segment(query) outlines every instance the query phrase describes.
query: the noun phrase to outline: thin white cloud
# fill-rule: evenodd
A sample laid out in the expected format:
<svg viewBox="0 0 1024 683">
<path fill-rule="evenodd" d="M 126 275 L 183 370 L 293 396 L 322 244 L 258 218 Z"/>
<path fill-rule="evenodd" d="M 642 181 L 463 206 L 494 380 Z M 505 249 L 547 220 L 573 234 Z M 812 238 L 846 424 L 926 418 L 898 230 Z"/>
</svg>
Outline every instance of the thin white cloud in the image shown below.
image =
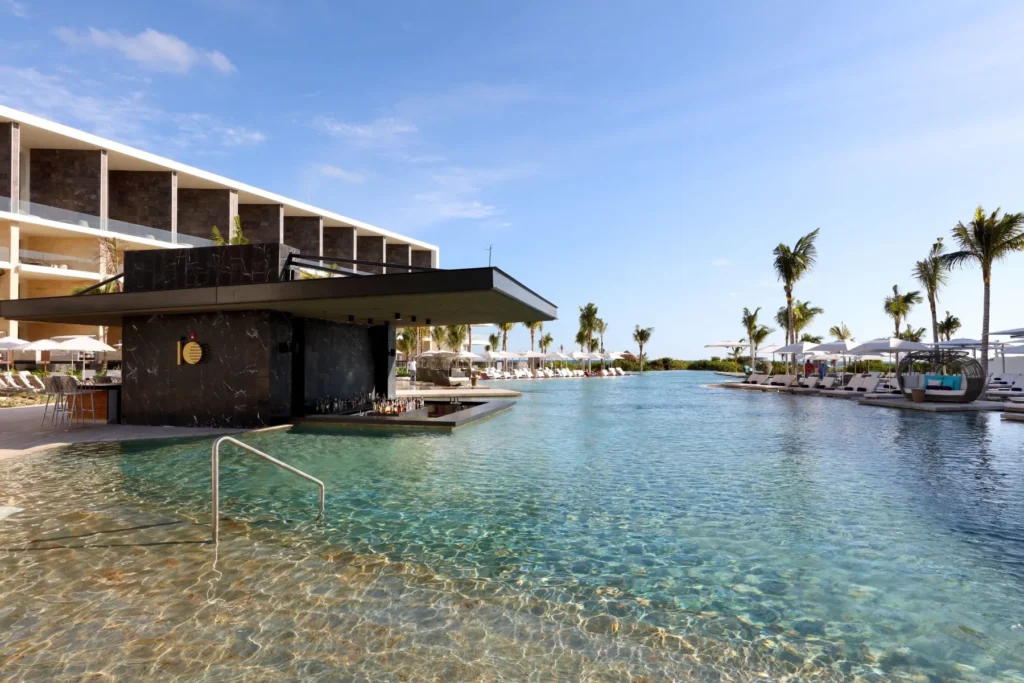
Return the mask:
<svg viewBox="0 0 1024 683">
<path fill-rule="evenodd" d="M 26 18 L 29 16 L 26 4 L 17 0 L 0 0 L 0 5 L 6 7 L 15 17 Z"/>
<path fill-rule="evenodd" d="M 355 145 L 365 147 L 396 147 L 405 140 L 409 135 L 417 132 L 417 127 L 413 124 L 397 118 L 382 118 L 366 123 L 354 123 L 342 121 L 330 117 L 322 116 L 315 119 L 314 124 L 329 135 L 343 139 Z"/>
<path fill-rule="evenodd" d="M 177 126 L 178 132 L 173 141 L 180 146 L 200 148 L 210 144 L 223 147 L 236 147 L 256 145 L 265 141 L 266 137 L 262 132 L 238 125 L 226 124 L 215 117 L 205 114 L 192 113 L 175 115 L 173 119 Z"/>
<path fill-rule="evenodd" d="M 143 90 L 120 92 L 104 88 L 103 84 L 88 86 L 74 75 L 46 74 L 35 69 L 0 66 L 0 103 L 39 115 L 135 146 L 152 149 L 169 145 L 203 150 L 259 144 L 267 138 L 263 133 L 206 114 L 166 112 L 150 104 Z"/>
<path fill-rule="evenodd" d="M 115 30 L 106 31 L 93 28 L 80 32 L 64 26 L 55 30 L 55 35 L 66 44 L 75 47 L 117 50 L 128 59 L 147 69 L 177 73 L 188 73 L 193 67 L 206 66 L 225 74 L 233 73 L 237 69 L 222 52 L 194 47 L 176 36 L 148 28 L 134 36 L 125 35 Z"/>
<path fill-rule="evenodd" d="M 400 157 L 401 161 L 412 164 L 435 164 L 447 161 L 447 157 L 440 155 L 433 155 L 426 154 L 422 155 L 403 155 Z"/>
<path fill-rule="evenodd" d="M 433 222 L 440 220 L 459 219 L 484 219 L 495 215 L 496 210 L 494 206 L 475 200 L 461 200 L 450 198 L 439 192 L 416 194 L 414 198 L 421 208 L 434 218 Z"/>
<path fill-rule="evenodd" d="M 728 267 L 732 265 L 731 261 L 725 258 L 717 258 L 713 260 L 712 259 L 711 264 L 713 267 L 720 268 Z"/>
<path fill-rule="evenodd" d="M 347 170 L 339 167 L 328 164 L 319 164 L 314 168 L 322 175 L 332 178 L 336 178 L 348 183 L 357 184 L 365 182 L 368 178 L 369 174 L 365 172 Z"/>
</svg>

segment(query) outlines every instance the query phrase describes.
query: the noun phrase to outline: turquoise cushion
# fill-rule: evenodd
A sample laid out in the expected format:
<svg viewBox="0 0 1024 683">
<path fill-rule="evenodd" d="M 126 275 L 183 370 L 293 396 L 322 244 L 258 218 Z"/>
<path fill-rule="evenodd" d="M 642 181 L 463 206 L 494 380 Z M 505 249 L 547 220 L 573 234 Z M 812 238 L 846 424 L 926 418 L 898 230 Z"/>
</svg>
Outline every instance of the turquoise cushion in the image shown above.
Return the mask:
<svg viewBox="0 0 1024 683">
<path fill-rule="evenodd" d="M 961 390 L 962 376 L 958 375 L 949 376 L 933 375 L 925 375 L 925 386 L 927 387 L 929 382 L 939 382 L 943 388 L 955 391 Z"/>
</svg>

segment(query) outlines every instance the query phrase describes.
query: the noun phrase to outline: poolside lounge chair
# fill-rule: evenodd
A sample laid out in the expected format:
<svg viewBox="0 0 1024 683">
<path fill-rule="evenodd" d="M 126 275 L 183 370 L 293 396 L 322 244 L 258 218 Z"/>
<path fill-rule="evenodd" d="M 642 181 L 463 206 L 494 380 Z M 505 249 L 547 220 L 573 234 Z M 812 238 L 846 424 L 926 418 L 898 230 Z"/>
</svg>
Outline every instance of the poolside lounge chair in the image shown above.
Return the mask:
<svg viewBox="0 0 1024 683">
<path fill-rule="evenodd" d="M 797 386 L 805 389 L 816 389 L 820 383 L 820 379 L 816 376 L 810 377 L 805 377 L 797 381 Z"/>
<path fill-rule="evenodd" d="M 861 393 L 870 393 L 875 391 L 875 390 L 883 380 L 879 377 L 873 377 L 869 376 L 864 378 L 862 383 L 855 389 L 856 392 Z"/>
<path fill-rule="evenodd" d="M 990 387 L 987 393 L 987 398 L 1007 398 L 1017 396 L 1024 396 L 1024 377 L 1017 376 L 1013 383 L 1003 388 L 991 389 Z"/>
<path fill-rule="evenodd" d="M 863 386 L 866 380 L 871 378 L 868 376 L 860 375 L 856 375 L 844 386 L 840 390 L 844 392 L 855 392 L 859 390 L 861 386 Z"/>
<path fill-rule="evenodd" d="M 32 390 L 38 393 L 45 391 L 45 386 L 39 377 L 26 370 L 22 370 L 17 375 L 22 378 L 26 385 L 32 388 Z"/>
<path fill-rule="evenodd" d="M 764 374 L 754 372 L 747 376 L 741 383 L 746 384 L 761 384 L 768 376 Z"/>
<path fill-rule="evenodd" d="M 832 390 L 837 382 L 838 378 L 833 376 L 827 376 L 819 382 L 817 389 L 822 390 Z"/>
<path fill-rule="evenodd" d="M 795 375 L 777 375 L 772 377 L 768 383 L 768 386 L 791 387 L 797 379 Z"/>
<path fill-rule="evenodd" d="M 8 371 L 3 373 L 3 379 L 8 386 L 20 391 L 35 391 L 33 387 L 29 385 L 19 376 L 14 375 L 13 373 Z"/>
</svg>

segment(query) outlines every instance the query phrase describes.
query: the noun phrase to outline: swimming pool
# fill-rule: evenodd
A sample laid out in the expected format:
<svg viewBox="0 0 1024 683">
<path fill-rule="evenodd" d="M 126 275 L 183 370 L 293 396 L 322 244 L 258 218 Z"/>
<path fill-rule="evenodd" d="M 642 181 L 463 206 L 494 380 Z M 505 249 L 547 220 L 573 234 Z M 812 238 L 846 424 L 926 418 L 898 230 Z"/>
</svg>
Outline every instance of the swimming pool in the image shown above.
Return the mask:
<svg viewBox="0 0 1024 683">
<path fill-rule="evenodd" d="M 316 491 L 306 483 L 228 448 L 222 454 L 222 542 L 216 551 L 209 544 L 209 440 L 78 446 L 5 463 L 0 470 L 0 503 L 26 508 L 0 525 L 0 669 L 27 680 L 101 673 L 188 679 L 363 676 L 390 679 L 627 680 L 631 678 L 835 679 L 1024 680 L 1024 430 L 988 414 L 933 415 L 862 406 L 846 401 L 703 388 L 713 375 L 683 372 L 599 380 L 552 380 L 515 383 L 526 393 L 513 410 L 449 435 L 272 432 L 242 439 L 322 479 L 327 485 L 327 517 L 315 520 Z"/>
</svg>

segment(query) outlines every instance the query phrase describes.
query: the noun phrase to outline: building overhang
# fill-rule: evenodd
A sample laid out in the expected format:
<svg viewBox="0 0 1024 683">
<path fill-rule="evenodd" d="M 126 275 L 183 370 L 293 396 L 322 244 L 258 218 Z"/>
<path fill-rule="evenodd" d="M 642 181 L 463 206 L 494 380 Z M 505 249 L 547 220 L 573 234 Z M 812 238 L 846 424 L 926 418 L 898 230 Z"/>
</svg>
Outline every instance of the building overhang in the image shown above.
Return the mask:
<svg viewBox="0 0 1024 683">
<path fill-rule="evenodd" d="M 222 311 L 270 310 L 312 318 L 366 324 L 372 320 L 374 324 L 392 323 L 399 326 L 465 324 L 492 322 L 550 321 L 557 317 L 557 307 L 496 268 L 476 268 L 350 277 L 343 277 L 155 291 L 146 291 L 0 301 L 0 318 L 29 322 L 46 322 L 89 325 L 120 326 L 125 317 L 170 314 L 211 313 Z"/>
</svg>

